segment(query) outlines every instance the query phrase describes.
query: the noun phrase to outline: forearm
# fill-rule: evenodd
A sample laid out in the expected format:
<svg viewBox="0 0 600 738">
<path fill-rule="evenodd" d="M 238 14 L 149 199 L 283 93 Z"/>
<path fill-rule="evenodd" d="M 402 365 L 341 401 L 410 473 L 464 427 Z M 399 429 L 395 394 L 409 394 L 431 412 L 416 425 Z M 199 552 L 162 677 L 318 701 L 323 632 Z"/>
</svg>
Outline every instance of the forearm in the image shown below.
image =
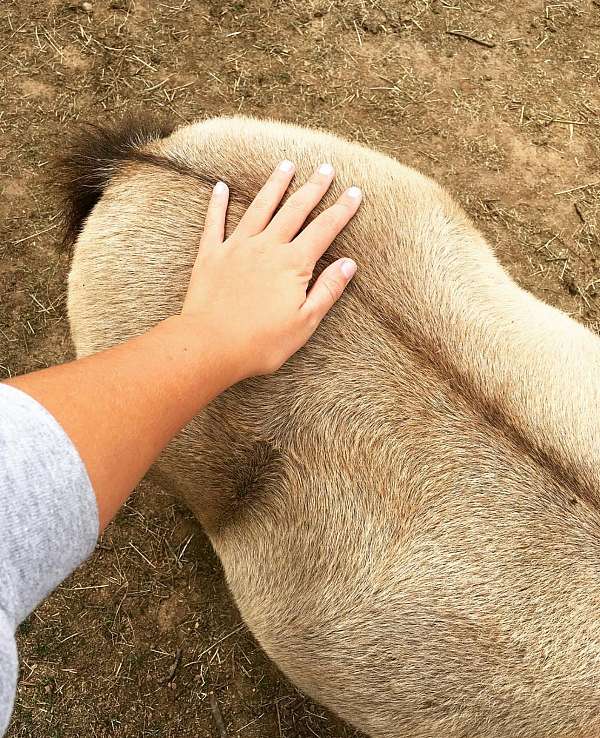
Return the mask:
<svg viewBox="0 0 600 738">
<path fill-rule="evenodd" d="M 112 519 L 124 501 L 168 442 L 198 411 L 239 378 L 228 360 L 229 352 L 207 333 L 203 335 L 197 321 L 192 326 L 179 316 L 162 322 L 148 332 L 121 345 L 83 359 L 13 379 L 8 382 L 22 390 L 42 404 L 62 426 L 76 447 L 86 467 L 96 495 L 101 529 Z"/>
</svg>

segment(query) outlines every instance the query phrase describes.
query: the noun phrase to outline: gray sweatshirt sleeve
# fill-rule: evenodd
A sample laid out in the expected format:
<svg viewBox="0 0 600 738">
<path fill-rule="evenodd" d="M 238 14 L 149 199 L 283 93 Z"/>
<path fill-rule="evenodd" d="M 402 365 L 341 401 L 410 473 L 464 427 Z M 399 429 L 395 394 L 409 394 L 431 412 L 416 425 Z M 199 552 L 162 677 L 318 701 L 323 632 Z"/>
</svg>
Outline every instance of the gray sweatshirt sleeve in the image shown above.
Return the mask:
<svg viewBox="0 0 600 738">
<path fill-rule="evenodd" d="M 86 470 L 77 451 L 64 431 L 50 413 L 28 395 L 0 382 L 0 737 L 5 733 L 13 706 L 18 670 L 17 652 L 14 636 L 16 627 L 39 603 L 93 551 L 98 533 L 98 518 L 96 501 Z"/>
</svg>

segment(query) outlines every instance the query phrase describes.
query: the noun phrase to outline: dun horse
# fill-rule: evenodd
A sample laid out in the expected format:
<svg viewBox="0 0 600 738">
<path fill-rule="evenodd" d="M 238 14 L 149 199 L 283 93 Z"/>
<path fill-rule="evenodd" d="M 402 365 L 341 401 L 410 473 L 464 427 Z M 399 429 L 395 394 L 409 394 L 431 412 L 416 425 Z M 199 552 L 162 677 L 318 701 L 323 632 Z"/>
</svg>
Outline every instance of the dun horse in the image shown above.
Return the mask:
<svg viewBox="0 0 600 738">
<path fill-rule="evenodd" d="M 578 323 L 519 288 L 500 266 L 489 245 L 443 188 L 393 159 L 323 132 L 246 118 L 218 118 L 175 129 L 146 122 L 92 132 L 78 142 L 68 160 L 68 238 L 75 242 L 67 309 L 78 356 L 103 349 L 139 333 L 180 309 L 197 248 L 211 187 L 218 178 L 229 182 L 232 194 L 228 225 L 234 225 L 278 160 L 293 159 L 300 184 L 322 160 L 333 163 L 337 181 L 321 207 L 328 206 L 346 185 L 357 183 L 364 190 L 364 205 L 318 265 L 318 270 L 341 255 L 357 260 L 359 273 L 307 346 L 272 376 L 245 381 L 217 399 L 176 437 L 156 464 L 156 472 L 191 508 L 213 541 L 242 616 L 266 652 L 299 687 L 374 738 L 571 738 L 600 735 L 600 340 Z"/>
</svg>

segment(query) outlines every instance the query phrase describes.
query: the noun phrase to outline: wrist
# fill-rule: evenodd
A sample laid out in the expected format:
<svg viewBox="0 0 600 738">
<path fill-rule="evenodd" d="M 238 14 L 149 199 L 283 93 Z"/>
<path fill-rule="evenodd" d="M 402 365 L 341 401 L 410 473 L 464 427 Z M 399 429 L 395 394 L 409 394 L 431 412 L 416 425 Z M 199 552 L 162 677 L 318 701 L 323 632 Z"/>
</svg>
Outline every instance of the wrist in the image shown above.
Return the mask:
<svg viewBox="0 0 600 738">
<path fill-rule="evenodd" d="M 232 342 L 227 339 L 221 326 L 215 325 L 214 322 L 197 315 L 178 314 L 162 321 L 161 328 L 167 335 L 167 344 L 174 350 L 174 354 L 202 369 L 202 373 L 210 372 L 212 382 L 217 386 L 217 394 L 247 377 L 239 357 L 233 349 Z M 204 381 L 209 377 L 198 377 Z"/>
</svg>

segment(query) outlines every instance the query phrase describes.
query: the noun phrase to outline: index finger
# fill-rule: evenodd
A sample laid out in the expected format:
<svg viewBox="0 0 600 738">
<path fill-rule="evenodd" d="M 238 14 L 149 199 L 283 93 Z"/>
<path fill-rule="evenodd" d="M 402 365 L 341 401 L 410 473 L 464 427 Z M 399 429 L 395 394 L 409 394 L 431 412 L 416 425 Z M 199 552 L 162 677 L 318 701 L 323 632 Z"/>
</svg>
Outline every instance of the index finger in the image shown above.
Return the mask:
<svg viewBox="0 0 600 738">
<path fill-rule="evenodd" d="M 290 247 L 304 250 L 307 257 L 315 264 L 329 247 L 335 238 L 344 228 L 357 211 L 362 199 L 362 191 L 357 187 L 353 186 L 346 190 L 334 205 L 330 207 L 317 216 L 309 225 L 305 227 L 291 243 Z"/>
</svg>

